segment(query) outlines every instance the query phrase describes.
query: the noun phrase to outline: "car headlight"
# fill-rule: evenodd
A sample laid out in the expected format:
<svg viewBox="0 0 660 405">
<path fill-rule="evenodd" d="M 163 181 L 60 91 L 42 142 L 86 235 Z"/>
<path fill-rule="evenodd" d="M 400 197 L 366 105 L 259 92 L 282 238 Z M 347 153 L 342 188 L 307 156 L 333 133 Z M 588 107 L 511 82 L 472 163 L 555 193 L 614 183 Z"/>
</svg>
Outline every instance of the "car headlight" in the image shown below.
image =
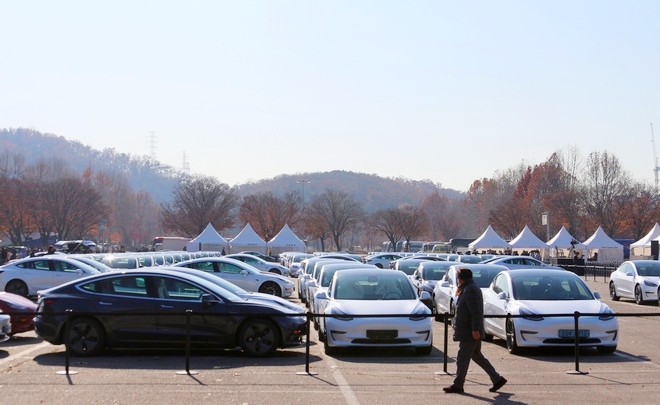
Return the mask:
<svg viewBox="0 0 660 405">
<path fill-rule="evenodd" d="M 651 287 L 657 287 L 657 284 L 655 283 L 645 279 L 644 281 L 644 285 Z"/>
<path fill-rule="evenodd" d="M 539 321 L 543 320 L 543 317 L 532 312 L 524 308 L 520 308 L 519 312 L 523 319 L 534 321 Z"/>
<path fill-rule="evenodd" d="M 348 315 L 342 311 L 338 309 L 334 308 L 336 309 L 333 309 L 333 317 L 338 320 L 347 321 L 353 320 L 354 318 Z"/>
<path fill-rule="evenodd" d="M 602 314 L 597 318 L 600 320 L 605 321 L 610 320 L 614 318 L 614 312 L 608 307 L 607 309 L 606 307 Z"/>
<path fill-rule="evenodd" d="M 419 321 L 424 320 L 427 318 L 427 314 L 426 307 L 419 307 L 409 319 L 413 321 Z"/>
</svg>

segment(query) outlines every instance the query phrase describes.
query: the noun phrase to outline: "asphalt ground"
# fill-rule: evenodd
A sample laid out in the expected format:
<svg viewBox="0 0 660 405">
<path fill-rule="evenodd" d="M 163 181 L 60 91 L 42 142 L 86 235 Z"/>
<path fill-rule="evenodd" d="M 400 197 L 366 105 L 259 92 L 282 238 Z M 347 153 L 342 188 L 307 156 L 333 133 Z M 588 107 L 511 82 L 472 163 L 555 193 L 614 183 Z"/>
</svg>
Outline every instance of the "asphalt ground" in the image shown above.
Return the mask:
<svg viewBox="0 0 660 405">
<path fill-rule="evenodd" d="M 611 301 L 607 294 L 607 284 L 600 279 L 588 282 L 617 313 L 639 313 L 642 317 L 620 317 L 620 337 L 618 349 L 613 355 L 602 355 L 591 349 L 580 350 L 579 373 L 575 373 L 575 355 L 572 349 L 527 350 L 522 356 L 508 355 L 503 340 L 483 343 L 483 353 L 509 382 L 497 393 L 489 393 L 490 381 L 479 367 L 472 363 L 465 386 L 466 394 L 444 394 L 441 388 L 452 384 L 457 344 L 448 341 L 448 374 L 443 371 L 444 324 L 434 323 L 434 349 L 431 355 L 417 355 L 411 350 L 349 350 L 331 357 L 325 355 L 314 330 L 311 334 L 309 373 L 306 373 L 306 346 L 278 351 L 273 357 L 264 359 L 250 358 L 235 350 L 193 353 L 189 365 L 190 374 L 186 373 L 186 360 L 184 351 L 112 351 L 94 358 L 70 358 L 69 375 L 65 374 L 64 347 L 41 342 L 33 333 L 20 334 L 0 346 L 0 397 L 3 403 L 36 404 L 173 404 L 196 403 L 255 404 L 415 404 L 445 402 L 453 404 L 499 403 L 504 404 L 617 403 L 656 404 L 660 390 L 660 327 L 660 317 L 650 315 L 660 312 L 658 305 L 637 306 L 632 300 Z"/>
</svg>

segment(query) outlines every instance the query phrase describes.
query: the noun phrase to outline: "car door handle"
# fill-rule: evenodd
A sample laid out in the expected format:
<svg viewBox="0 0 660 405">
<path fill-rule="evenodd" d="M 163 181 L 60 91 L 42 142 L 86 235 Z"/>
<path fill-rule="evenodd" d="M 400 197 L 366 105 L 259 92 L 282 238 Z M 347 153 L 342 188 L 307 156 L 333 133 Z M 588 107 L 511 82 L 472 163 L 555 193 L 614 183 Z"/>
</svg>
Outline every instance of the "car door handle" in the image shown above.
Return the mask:
<svg viewBox="0 0 660 405">
<path fill-rule="evenodd" d="M 114 305 L 110 302 L 99 302 L 99 305 L 109 306 Z"/>
<path fill-rule="evenodd" d="M 166 305 L 162 305 L 161 303 L 160 307 L 162 308 L 169 309 L 173 309 L 174 307 L 175 306 Z"/>
</svg>

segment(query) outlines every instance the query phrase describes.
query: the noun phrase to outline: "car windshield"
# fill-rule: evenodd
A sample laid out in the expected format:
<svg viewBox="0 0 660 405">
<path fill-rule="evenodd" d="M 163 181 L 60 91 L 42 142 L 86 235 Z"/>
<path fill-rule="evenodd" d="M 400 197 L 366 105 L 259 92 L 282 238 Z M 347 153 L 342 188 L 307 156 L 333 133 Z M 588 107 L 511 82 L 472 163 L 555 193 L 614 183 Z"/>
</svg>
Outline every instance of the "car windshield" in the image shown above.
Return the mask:
<svg viewBox="0 0 660 405">
<path fill-rule="evenodd" d="M 650 263 L 637 264 L 637 271 L 640 276 L 645 276 L 654 277 L 660 276 L 660 262 L 648 262 Z"/>
<path fill-rule="evenodd" d="M 430 268 L 424 268 L 423 271 L 423 278 L 427 280 L 440 280 L 446 274 L 447 270 L 448 269 Z"/>
<path fill-rule="evenodd" d="M 398 270 L 402 271 L 408 275 L 412 275 L 414 272 L 418 267 L 421 262 L 422 261 L 413 260 L 415 261 L 407 261 L 399 262 L 398 266 L 397 267 Z"/>
<path fill-rule="evenodd" d="M 408 300 L 415 299 L 416 295 L 407 279 L 401 275 L 377 275 L 360 274 L 341 277 L 336 280 L 335 295 L 335 299 L 358 300 Z"/>
<path fill-rule="evenodd" d="M 476 284 L 481 288 L 488 288 L 496 275 L 503 270 L 480 269 L 476 269 L 472 269 L 473 274 L 473 278 Z"/>
<path fill-rule="evenodd" d="M 560 301 L 567 300 L 592 300 L 593 296 L 588 288 L 581 279 L 575 277 L 571 277 L 561 272 L 557 272 L 561 274 L 551 276 L 543 275 L 533 275 L 518 276 L 513 278 L 513 297 L 518 300 L 556 300 Z"/>
</svg>

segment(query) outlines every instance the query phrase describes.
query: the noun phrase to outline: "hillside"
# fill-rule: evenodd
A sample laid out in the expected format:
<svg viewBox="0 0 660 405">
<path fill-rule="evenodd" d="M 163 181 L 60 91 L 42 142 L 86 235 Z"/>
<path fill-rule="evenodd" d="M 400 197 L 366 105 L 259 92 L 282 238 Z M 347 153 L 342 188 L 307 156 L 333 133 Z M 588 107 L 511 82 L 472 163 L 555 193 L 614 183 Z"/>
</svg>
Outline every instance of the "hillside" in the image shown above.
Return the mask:
<svg viewBox="0 0 660 405">
<path fill-rule="evenodd" d="M 43 157 L 62 156 L 76 170 L 81 171 L 89 167 L 95 170 L 125 173 L 135 191 L 148 191 L 156 202 L 166 202 L 170 200 L 172 190 L 183 174 L 174 168 L 143 156 L 142 157 L 115 152 L 114 149 L 97 150 L 76 141 L 70 141 L 63 137 L 51 134 L 45 134 L 29 129 L 0 129 L 0 149 L 3 153 L 18 154 L 25 156 L 27 164 L 33 164 Z M 241 196 L 269 191 L 279 195 L 289 192 L 297 191 L 302 192 L 302 184 L 296 181 L 303 180 L 310 181 L 304 185 L 305 200 L 309 201 L 310 196 L 331 189 L 343 191 L 364 204 L 366 211 L 370 212 L 380 209 L 394 207 L 402 203 L 417 205 L 427 196 L 436 190 L 440 193 L 452 198 L 461 198 L 463 194 L 455 190 L 441 188 L 429 180 L 418 181 L 401 178 L 386 178 L 375 175 L 337 170 L 329 172 L 323 172 L 279 175 L 271 179 L 265 179 L 236 186 Z"/>
</svg>

